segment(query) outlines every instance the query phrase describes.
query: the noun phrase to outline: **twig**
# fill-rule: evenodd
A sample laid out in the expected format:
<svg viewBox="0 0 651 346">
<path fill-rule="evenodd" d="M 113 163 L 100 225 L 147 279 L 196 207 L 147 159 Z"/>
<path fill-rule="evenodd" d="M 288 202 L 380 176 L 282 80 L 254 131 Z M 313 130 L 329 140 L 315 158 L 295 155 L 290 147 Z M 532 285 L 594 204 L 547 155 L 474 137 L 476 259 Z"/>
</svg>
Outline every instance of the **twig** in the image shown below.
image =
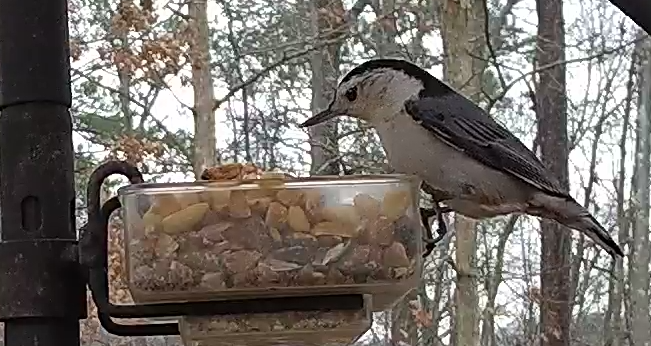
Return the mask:
<svg viewBox="0 0 651 346">
<path fill-rule="evenodd" d="M 520 81 L 524 80 L 528 77 L 563 64 L 570 64 L 582 62 L 598 58 L 616 53 L 626 48 L 631 45 L 643 40 L 643 38 L 636 38 L 634 40 L 624 43 L 617 47 L 611 49 L 607 49 L 601 52 L 577 58 L 564 60 L 555 61 L 555 62 L 540 66 L 525 73 L 515 68 L 502 64 L 498 64 L 502 67 L 520 73 L 520 75 L 512 80 L 509 84 L 505 85 L 501 93 L 496 97 L 491 100 L 487 108 L 490 109 L 509 92 L 511 88 L 518 84 Z"/>
<path fill-rule="evenodd" d="M 503 75 L 500 67 L 497 60 L 497 56 L 491 39 L 492 33 L 490 29 L 490 13 L 488 7 L 487 0 L 482 1 L 483 6 L 484 16 L 484 33 L 486 44 L 489 54 L 492 65 L 496 68 L 497 72 L 498 78 L 502 87 L 506 86 L 506 82 Z M 498 28 L 498 36 L 501 29 L 501 22 Z"/>
<path fill-rule="evenodd" d="M 175 9 L 170 6 L 170 3 L 168 3 L 163 7 L 166 9 L 170 11 L 175 15 L 187 21 L 188 21 L 192 18 L 190 16 L 183 13 L 179 10 Z"/>
<path fill-rule="evenodd" d="M 243 82 L 236 85 L 228 91 L 226 95 L 214 102 L 213 111 L 217 110 L 222 104 L 232 97 L 242 89 L 254 83 L 267 74 L 289 61 L 308 54 L 313 51 L 333 44 L 345 38 L 343 37 L 338 37 L 337 39 L 326 41 L 303 50 L 289 54 L 283 53 L 283 57 L 264 68 Z"/>
<path fill-rule="evenodd" d="M 342 41 L 351 36 L 348 32 L 350 28 L 355 22 L 354 20 L 361 14 L 366 6 L 370 4 L 370 0 L 358 0 L 345 15 L 345 20 L 344 24 L 332 30 L 321 34 L 307 40 L 313 42 L 318 41 L 326 37 L 334 37 L 336 38 L 321 41 L 320 43 L 294 53 L 288 54 L 284 52 L 282 58 L 275 62 L 267 66 L 246 80 L 236 85 L 228 91 L 226 95 L 214 102 L 213 111 L 217 109 L 226 101 L 237 93 L 242 89 L 256 82 L 261 78 L 290 60 L 292 60 L 308 54 L 314 51 L 334 44 Z"/>
<path fill-rule="evenodd" d="M 182 143 L 178 142 L 176 135 L 167 129 L 167 128 L 161 121 L 151 114 L 149 107 L 143 103 L 139 101 L 134 98 L 131 102 L 136 105 L 142 108 L 144 117 L 150 118 L 165 134 L 165 138 L 171 141 L 172 146 L 176 149 L 189 160 L 191 157 L 190 153 L 183 147 Z M 90 76 L 79 70 L 75 68 L 71 68 L 71 71 L 78 74 L 87 80 L 91 83 L 97 86 L 105 89 L 109 91 L 118 95 L 123 95 L 123 92 L 119 90 L 109 86 L 103 84 L 95 80 Z"/>
</svg>

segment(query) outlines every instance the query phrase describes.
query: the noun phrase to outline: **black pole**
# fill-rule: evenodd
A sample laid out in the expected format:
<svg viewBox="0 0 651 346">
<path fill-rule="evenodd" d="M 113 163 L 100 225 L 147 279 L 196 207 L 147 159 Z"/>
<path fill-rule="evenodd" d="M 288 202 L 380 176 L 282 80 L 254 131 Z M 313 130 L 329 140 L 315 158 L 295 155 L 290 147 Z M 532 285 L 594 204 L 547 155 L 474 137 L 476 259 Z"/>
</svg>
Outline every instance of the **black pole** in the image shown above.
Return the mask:
<svg viewBox="0 0 651 346">
<path fill-rule="evenodd" d="M 78 262 L 74 207 L 72 124 L 69 112 L 71 101 L 70 89 L 67 0 L 0 0 L 0 227 L 0 319 L 5 322 L 5 342 L 7 346 L 79 346 L 79 319 L 85 316 L 85 288 Z"/>
</svg>

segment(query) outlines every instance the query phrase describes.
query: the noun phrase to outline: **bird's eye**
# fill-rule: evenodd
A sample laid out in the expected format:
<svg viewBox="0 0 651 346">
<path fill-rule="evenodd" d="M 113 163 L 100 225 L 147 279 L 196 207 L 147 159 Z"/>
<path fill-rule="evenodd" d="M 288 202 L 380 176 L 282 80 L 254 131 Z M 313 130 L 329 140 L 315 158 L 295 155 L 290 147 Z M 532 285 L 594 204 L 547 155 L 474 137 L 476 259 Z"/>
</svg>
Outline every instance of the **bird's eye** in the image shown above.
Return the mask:
<svg viewBox="0 0 651 346">
<path fill-rule="evenodd" d="M 351 102 L 355 101 L 357 97 L 357 87 L 353 87 L 349 89 L 348 89 L 345 94 L 345 97 Z"/>
</svg>

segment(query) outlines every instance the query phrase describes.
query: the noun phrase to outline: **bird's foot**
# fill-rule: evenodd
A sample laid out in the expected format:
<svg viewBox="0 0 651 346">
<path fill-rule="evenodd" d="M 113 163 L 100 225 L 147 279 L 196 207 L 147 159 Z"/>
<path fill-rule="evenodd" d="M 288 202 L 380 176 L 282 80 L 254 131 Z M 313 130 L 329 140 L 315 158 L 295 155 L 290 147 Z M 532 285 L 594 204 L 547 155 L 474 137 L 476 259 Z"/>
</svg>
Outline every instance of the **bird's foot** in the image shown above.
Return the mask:
<svg viewBox="0 0 651 346">
<path fill-rule="evenodd" d="M 447 232 L 447 225 L 445 221 L 444 214 L 453 211 L 447 207 L 442 207 L 436 203 L 435 207 L 431 209 L 421 208 L 420 210 L 422 222 L 425 228 L 425 237 L 423 240 L 425 243 L 425 251 L 423 255 L 424 258 L 429 256 L 435 247 L 443 238 Z M 437 216 L 437 225 L 438 227 L 436 231 L 437 235 L 436 238 L 434 238 L 429 220 L 432 216 Z"/>
<path fill-rule="evenodd" d="M 432 216 L 436 215 L 436 209 L 420 208 L 421 220 L 425 230 L 425 237 L 422 239 L 425 243 L 425 251 L 422 257 L 427 257 L 433 250 L 437 241 L 434 239 L 429 220 Z"/>
</svg>

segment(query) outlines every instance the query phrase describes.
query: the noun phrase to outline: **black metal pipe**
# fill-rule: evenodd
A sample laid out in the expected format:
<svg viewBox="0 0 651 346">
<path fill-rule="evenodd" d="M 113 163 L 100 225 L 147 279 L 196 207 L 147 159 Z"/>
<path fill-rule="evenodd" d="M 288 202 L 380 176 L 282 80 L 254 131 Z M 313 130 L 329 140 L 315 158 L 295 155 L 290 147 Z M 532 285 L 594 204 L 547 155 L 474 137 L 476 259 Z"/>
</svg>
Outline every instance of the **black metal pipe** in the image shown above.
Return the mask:
<svg viewBox="0 0 651 346">
<path fill-rule="evenodd" d="M 0 239 L 0 320 L 5 323 L 5 345 L 10 346 L 79 346 L 79 319 L 86 317 L 85 287 L 79 263 L 75 226 L 74 201 L 72 123 L 69 112 L 71 102 L 67 12 L 67 0 L 0 0 L 0 138 Z"/>
</svg>

